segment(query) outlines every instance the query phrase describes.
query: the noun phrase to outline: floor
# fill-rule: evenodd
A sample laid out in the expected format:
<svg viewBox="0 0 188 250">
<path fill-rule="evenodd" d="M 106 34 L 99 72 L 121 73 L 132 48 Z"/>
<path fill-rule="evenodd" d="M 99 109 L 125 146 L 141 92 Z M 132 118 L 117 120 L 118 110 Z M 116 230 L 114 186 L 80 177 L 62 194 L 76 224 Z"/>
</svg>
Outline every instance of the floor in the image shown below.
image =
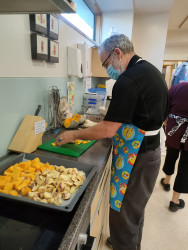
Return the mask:
<svg viewBox="0 0 188 250">
<path fill-rule="evenodd" d="M 181 198 L 185 200 L 186 205 L 185 208 L 174 213 L 168 210 L 169 202 L 172 196 L 172 187 L 170 192 L 164 192 L 159 180 L 164 176 L 162 169 L 163 163 L 166 156 L 162 156 L 161 167 L 159 175 L 152 195 L 148 203 L 146 208 L 145 219 L 145 223 L 143 232 L 142 245 L 142 250 L 188 250 L 188 195 L 182 193 Z M 101 250 L 110 250 L 105 244 Z M 106 232 L 104 236 L 108 237 L 108 232 Z M 172 181 L 174 181 L 175 176 L 173 176 Z"/>
</svg>

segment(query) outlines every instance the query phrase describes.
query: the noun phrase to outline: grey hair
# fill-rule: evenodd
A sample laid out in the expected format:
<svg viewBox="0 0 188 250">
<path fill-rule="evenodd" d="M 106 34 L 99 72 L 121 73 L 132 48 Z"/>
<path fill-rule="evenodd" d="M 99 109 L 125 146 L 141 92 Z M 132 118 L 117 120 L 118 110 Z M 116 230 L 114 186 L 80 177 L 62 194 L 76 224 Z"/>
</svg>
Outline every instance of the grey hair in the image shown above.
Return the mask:
<svg viewBox="0 0 188 250">
<path fill-rule="evenodd" d="M 100 45 L 99 49 L 99 53 L 100 53 L 104 50 L 108 52 L 112 52 L 115 48 L 119 48 L 124 54 L 129 53 L 135 52 L 134 51 L 134 47 L 132 43 L 129 39 L 128 37 L 123 34 L 115 34 L 117 35 L 113 35 L 108 38 Z"/>
</svg>

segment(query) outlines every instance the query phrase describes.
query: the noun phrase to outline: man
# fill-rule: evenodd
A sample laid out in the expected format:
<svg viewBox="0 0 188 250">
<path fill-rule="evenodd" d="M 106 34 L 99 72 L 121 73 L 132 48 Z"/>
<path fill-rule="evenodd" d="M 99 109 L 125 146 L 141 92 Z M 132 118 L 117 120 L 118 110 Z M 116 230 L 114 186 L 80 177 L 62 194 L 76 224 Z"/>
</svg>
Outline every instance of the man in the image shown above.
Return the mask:
<svg viewBox="0 0 188 250">
<path fill-rule="evenodd" d="M 160 72 L 152 65 L 148 62 L 135 55 L 133 45 L 129 39 L 122 34 L 112 36 L 105 40 L 100 47 L 100 59 L 108 74 L 112 78 L 117 80 L 113 87 L 112 98 L 107 114 L 102 122 L 90 128 L 76 131 L 68 131 L 63 133 L 58 137 L 59 145 L 78 139 L 100 139 L 108 137 L 113 137 L 114 146 L 112 166 L 111 194 L 110 225 L 110 236 L 107 240 L 108 245 L 112 245 L 114 250 L 136 250 L 141 249 L 140 243 L 141 241 L 145 207 L 154 187 L 159 170 L 160 164 L 160 148 L 159 150 L 160 139 L 159 130 L 167 116 L 168 100 L 168 92 L 166 84 Z"/>
</svg>

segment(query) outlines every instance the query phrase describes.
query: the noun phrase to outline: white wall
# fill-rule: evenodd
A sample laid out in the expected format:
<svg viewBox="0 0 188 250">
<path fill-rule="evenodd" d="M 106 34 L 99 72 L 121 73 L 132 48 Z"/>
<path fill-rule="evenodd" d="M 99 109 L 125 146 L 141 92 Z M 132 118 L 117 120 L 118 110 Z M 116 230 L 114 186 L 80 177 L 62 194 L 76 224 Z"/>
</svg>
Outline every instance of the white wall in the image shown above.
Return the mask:
<svg viewBox="0 0 188 250">
<path fill-rule="evenodd" d="M 86 42 L 88 45 L 92 46 L 94 45 L 85 38 L 78 32 L 71 28 L 65 23 L 59 19 L 59 63 L 49 63 L 42 61 L 32 60 L 31 55 L 30 32 L 29 15 L 0 15 L 0 77 L 67 77 L 67 45 L 71 46 L 77 43 L 82 43 Z"/>
<path fill-rule="evenodd" d="M 81 106 L 83 103 L 83 94 L 85 91 L 85 81 L 82 79 L 65 77 L 67 76 L 67 46 L 85 42 L 91 44 L 87 39 L 62 21 L 59 21 L 59 40 L 60 54 L 59 52 L 60 63 L 53 64 L 39 61 L 32 61 L 31 57 L 30 38 L 29 15 L 9 15 L 0 15 L 0 122 L 0 136 L 1 140 L 0 145 L 0 157 L 4 156 L 8 151 L 7 148 L 18 128 L 23 120 L 24 116 L 28 114 L 33 115 L 38 105 L 43 105 L 39 115 L 43 117 L 49 125 L 48 114 L 48 91 L 55 85 L 60 91 L 60 96 L 67 96 L 67 82 L 72 81 L 75 83 L 75 103 L 73 107 L 73 113 L 81 111 Z"/>
<path fill-rule="evenodd" d="M 187 60 L 188 58 L 188 30 L 179 30 L 177 31 L 173 30 L 169 30 L 167 34 L 167 40 L 165 50 L 164 60 Z"/>
<path fill-rule="evenodd" d="M 180 46 L 182 47 L 176 46 L 170 46 L 166 47 L 164 56 L 164 60 L 177 60 L 181 61 L 182 60 L 188 60 L 188 46 Z"/>
<path fill-rule="evenodd" d="M 132 35 L 133 17 L 133 11 L 118 11 L 116 12 L 107 12 L 103 13 L 102 20 L 102 41 L 104 41 L 107 37 L 107 35 L 110 31 L 111 27 L 115 27 L 116 28 L 116 32 L 124 34 L 130 38 L 131 40 Z"/>
<path fill-rule="evenodd" d="M 134 45 L 135 51 L 138 55 L 147 60 L 153 64 L 161 71 L 162 69 L 164 54 L 166 39 L 168 23 L 169 14 L 168 13 L 150 14 L 137 14 L 137 12 L 134 16 L 133 28 L 132 39 Z"/>
</svg>

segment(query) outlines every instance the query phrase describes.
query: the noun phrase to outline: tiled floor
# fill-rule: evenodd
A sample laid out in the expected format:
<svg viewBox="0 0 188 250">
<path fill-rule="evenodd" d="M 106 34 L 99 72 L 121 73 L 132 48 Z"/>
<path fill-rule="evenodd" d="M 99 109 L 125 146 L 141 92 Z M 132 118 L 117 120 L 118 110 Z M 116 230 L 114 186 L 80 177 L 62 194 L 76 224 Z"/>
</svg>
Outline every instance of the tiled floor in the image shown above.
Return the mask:
<svg viewBox="0 0 188 250">
<path fill-rule="evenodd" d="M 170 212 L 168 209 L 169 202 L 172 196 L 172 187 L 170 192 L 164 192 L 160 183 L 160 179 L 165 176 L 162 171 L 163 161 L 164 163 L 165 156 L 162 157 L 161 169 L 155 186 L 154 191 L 150 199 L 146 208 L 145 219 L 145 223 L 143 232 L 142 245 L 142 250 L 188 250 L 188 194 L 182 194 L 181 198 L 185 200 L 186 205 L 185 208 L 174 213 Z M 111 249 L 104 245 L 102 249 L 105 250 Z M 106 232 L 105 235 L 108 236 L 108 232 Z M 175 177 L 174 175 L 172 181 L 173 181 Z"/>
</svg>

